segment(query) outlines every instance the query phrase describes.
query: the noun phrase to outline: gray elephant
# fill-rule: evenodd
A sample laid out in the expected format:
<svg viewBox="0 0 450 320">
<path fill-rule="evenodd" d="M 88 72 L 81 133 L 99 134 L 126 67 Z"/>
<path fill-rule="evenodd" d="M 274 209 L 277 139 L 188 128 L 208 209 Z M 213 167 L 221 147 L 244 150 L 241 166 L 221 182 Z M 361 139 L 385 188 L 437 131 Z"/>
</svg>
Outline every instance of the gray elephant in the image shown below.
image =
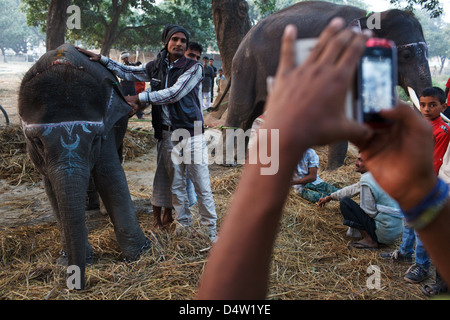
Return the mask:
<svg viewBox="0 0 450 320">
<path fill-rule="evenodd" d="M 124 256 L 125 260 L 135 260 L 151 245 L 139 225 L 130 195 L 124 171 L 121 165 L 121 148 L 128 121 L 128 114 L 131 109 L 121 94 L 116 77 L 102 65 L 93 63 L 73 46 L 65 44 L 55 50 L 47 52 L 25 75 L 20 86 L 18 107 L 26 140 L 28 154 L 43 177 L 46 191 L 61 231 L 63 251 L 67 253 L 67 264 L 79 266 L 81 274 L 81 289 L 85 287 L 85 269 L 86 263 L 92 262 L 93 252 L 88 240 L 88 234 L 85 222 L 86 196 L 91 175 L 114 226 L 116 237 Z"/>
<path fill-rule="evenodd" d="M 373 28 L 374 36 L 393 40 L 398 48 L 398 57 L 399 85 L 407 92 L 407 86 L 412 87 L 418 94 L 423 88 L 431 86 L 431 77 L 427 57 L 427 49 L 421 25 L 412 13 L 399 10 L 389 10 L 369 17 L 366 11 L 350 6 L 345 6 L 319 1 L 310 1 L 298 3 L 285 9 L 281 10 L 262 20 L 246 34 L 234 56 L 232 64 L 230 96 L 228 104 L 228 113 L 224 127 L 238 127 L 246 130 L 250 128 L 254 119 L 260 115 L 263 111 L 267 93 L 266 86 L 266 77 L 275 75 L 280 53 L 280 41 L 283 30 L 287 24 L 295 24 L 298 29 L 298 38 L 311 38 L 318 37 L 327 24 L 336 16 L 343 17 L 349 24 L 363 29 L 369 27 Z M 328 168 L 333 169 L 343 164 L 347 148 L 347 142 L 331 146 L 329 151 Z"/>
</svg>

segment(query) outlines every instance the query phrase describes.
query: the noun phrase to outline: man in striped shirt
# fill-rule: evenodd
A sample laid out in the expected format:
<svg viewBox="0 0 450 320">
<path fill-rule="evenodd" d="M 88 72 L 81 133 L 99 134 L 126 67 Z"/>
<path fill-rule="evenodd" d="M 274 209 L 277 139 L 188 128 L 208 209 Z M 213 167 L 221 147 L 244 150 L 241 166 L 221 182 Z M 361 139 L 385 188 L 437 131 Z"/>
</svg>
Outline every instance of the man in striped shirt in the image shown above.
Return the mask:
<svg viewBox="0 0 450 320">
<path fill-rule="evenodd" d="M 178 222 L 184 226 L 192 226 L 192 221 L 186 189 L 186 173 L 193 182 L 197 196 L 201 218 L 201 224 L 207 227 L 208 235 L 212 241 L 216 236 L 216 224 L 217 216 L 211 190 L 208 163 L 208 155 L 205 140 L 203 134 L 203 118 L 199 96 L 201 85 L 203 68 L 200 62 L 189 59 L 184 56 L 189 40 L 189 34 L 183 27 L 175 25 L 168 25 L 163 29 L 162 38 L 164 47 L 159 53 L 156 59 L 143 66 L 134 67 L 126 66 L 100 55 L 95 54 L 79 49 L 90 57 L 92 61 L 98 61 L 103 64 L 120 78 L 126 80 L 150 82 L 150 88 L 138 95 L 125 98 L 135 110 L 144 108 L 148 105 L 152 104 L 152 121 L 158 143 L 158 167 L 164 166 L 170 180 L 172 196 L 172 204 L 177 214 Z M 174 161 L 172 155 L 174 147 L 178 153 L 185 155 L 190 154 L 192 159 L 202 161 Z M 172 142 L 172 133 L 177 136 L 177 140 Z M 179 135 L 178 129 L 189 135 Z M 154 190 L 159 186 L 154 185 Z"/>
</svg>

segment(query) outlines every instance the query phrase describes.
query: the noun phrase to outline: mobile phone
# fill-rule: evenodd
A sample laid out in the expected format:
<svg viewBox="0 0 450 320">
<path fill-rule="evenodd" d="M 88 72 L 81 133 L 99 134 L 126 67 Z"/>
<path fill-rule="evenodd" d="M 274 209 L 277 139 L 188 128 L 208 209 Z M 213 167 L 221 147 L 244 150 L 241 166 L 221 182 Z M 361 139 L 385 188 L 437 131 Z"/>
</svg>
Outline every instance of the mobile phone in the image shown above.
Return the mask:
<svg viewBox="0 0 450 320">
<path fill-rule="evenodd" d="M 396 47 L 393 41 L 387 39 L 375 38 L 370 38 L 366 44 L 366 48 L 360 61 L 357 72 L 357 100 L 358 108 L 362 117 L 362 121 L 373 127 L 383 127 L 391 123 L 387 120 L 379 115 L 380 110 L 393 108 L 396 104 L 397 98 L 396 88 L 397 84 L 397 52 Z"/>
<path fill-rule="evenodd" d="M 296 64 L 301 65 L 309 57 L 310 53 L 315 46 L 319 38 L 304 38 L 297 40 L 295 45 L 296 55 Z M 359 120 L 363 117 L 359 113 L 356 102 L 356 88 L 355 79 L 352 79 L 352 85 L 348 89 L 346 96 L 345 107 L 345 113 L 347 118 L 354 120 Z"/>
</svg>

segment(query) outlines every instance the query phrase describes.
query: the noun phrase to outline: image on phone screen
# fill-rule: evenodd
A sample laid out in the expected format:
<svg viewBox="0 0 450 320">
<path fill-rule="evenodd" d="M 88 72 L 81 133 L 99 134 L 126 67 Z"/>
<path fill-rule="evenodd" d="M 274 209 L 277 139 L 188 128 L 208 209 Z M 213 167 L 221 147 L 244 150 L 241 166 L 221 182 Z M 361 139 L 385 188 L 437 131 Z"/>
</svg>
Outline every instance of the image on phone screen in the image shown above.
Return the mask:
<svg viewBox="0 0 450 320">
<path fill-rule="evenodd" d="M 392 108 L 392 61 L 391 57 L 381 56 L 364 56 L 362 59 L 362 97 L 364 109 L 363 113 L 376 113 L 383 109 Z"/>
</svg>

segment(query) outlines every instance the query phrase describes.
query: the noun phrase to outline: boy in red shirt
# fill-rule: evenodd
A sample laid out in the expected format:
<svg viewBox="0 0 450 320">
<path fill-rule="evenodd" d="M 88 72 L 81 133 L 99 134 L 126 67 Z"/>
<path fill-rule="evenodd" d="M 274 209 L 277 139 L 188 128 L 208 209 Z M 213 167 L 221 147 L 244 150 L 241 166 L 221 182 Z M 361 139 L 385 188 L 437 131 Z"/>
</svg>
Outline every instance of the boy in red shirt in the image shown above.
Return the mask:
<svg viewBox="0 0 450 320">
<path fill-rule="evenodd" d="M 444 155 L 447 149 L 450 139 L 450 127 L 442 120 L 440 115 L 444 112 L 447 106 L 445 94 L 443 90 L 437 87 L 431 87 L 423 90 L 419 97 L 420 107 L 420 111 L 425 119 L 429 121 L 433 129 L 434 147 L 433 166 L 437 176 L 441 167 Z"/>
<path fill-rule="evenodd" d="M 446 95 L 444 91 L 436 86 L 423 90 L 419 97 L 420 107 L 420 111 L 424 118 L 428 120 L 433 128 L 434 149 L 433 160 L 433 166 L 437 176 L 441 167 L 445 152 L 447 151 L 448 144 L 450 140 L 450 127 L 442 120 L 441 115 L 447 107 L 446 100 Z M 436 271 L 436 280 L 435 284 L 428 284 L 423 287 L 422 290 L 426 295 L 431 296 L 448 291 L 447 287 Z"/>
<path fill-rule="evenodd" d="M 420 105 L 420 110 L 423 116 L 431 123 L 433 131 L 434 145 L 433 166 L 437 175 L 439 174 L 439 170 L 443 162 L 444 155 L 448 147 L 450 139 L 450 128 L 442 119 L 440 115 L 445 111 L 447 106 L 446 101 L 446 93 L 441 89 L 437 87 L 432 87 L 424 89 L 419 97 Z M 422 290 L 425 295 L 432 296 L 449 291 L 446 285 L 442 280 L 436 271 L 436 279 L 435 284 L 428 284 L 423 286 Z"/>
</svg>

